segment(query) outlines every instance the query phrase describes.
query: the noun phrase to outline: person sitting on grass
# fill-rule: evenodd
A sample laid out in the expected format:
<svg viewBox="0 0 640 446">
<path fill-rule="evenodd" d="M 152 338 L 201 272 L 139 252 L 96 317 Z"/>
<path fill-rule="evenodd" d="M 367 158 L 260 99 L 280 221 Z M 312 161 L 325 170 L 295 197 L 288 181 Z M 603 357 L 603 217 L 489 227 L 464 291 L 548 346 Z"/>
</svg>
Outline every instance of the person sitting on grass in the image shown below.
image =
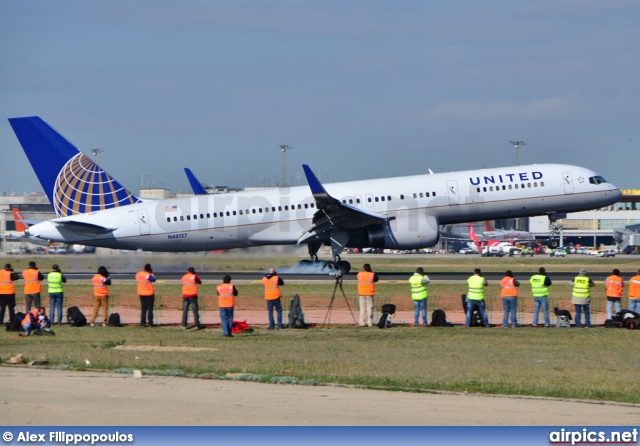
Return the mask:
<svg viewBox="0 0 640 446">
<path fill-rule="evenodd" d="M 51 321 L 47 317 L 46 312 L 44 307 L 39 307 L 35 309 L 28 312 L 22 322 L 22 327 L 25 331 L 25 335 L 29 336 L 34 329 L 37 333 L 38 332 L 43 329 L 47 332 L 50 332 Z"/>
</svg>

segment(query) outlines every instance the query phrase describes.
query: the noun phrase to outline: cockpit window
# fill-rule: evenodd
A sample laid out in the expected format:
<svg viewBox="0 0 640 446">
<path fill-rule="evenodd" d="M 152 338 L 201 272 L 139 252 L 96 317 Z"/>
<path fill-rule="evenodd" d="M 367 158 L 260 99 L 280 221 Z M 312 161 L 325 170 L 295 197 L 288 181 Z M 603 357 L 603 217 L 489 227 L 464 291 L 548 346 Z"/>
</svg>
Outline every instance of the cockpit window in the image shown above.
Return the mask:
<svg viewBox="0 0 640 446">
<path fill-rule="evenodd" d="M 589 180 L 590 184 L 598 185 L 599 184 L 606 183 L 607 181 L 602 177 L 598 175 L 599 176 L 590 177 Z"/>
</svg>

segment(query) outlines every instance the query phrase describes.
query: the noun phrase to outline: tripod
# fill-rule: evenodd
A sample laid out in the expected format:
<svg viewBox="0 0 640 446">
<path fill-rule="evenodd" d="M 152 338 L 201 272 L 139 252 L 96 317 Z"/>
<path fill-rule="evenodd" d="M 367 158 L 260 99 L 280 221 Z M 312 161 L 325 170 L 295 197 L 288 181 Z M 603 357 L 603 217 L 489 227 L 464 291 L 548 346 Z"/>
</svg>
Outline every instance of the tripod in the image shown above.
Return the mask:
<svg viewBox="0 0 640 446">
<path fill-rule="evenodd" d="M 357 321 L 346 296 L 343 289 L 343 279 L 341 273 L 334 278 L 336 279 L 333 292 L 327 312 L 324 320 L 323 325 L 327 328 L 330 322 L 331 315 L 333 308 L 336 295 L 336 292 L 339 287 L 342 294 L 345 300 L 345 302 L 352 316 L 354 322 L 357 326 Z"/>
</svg>

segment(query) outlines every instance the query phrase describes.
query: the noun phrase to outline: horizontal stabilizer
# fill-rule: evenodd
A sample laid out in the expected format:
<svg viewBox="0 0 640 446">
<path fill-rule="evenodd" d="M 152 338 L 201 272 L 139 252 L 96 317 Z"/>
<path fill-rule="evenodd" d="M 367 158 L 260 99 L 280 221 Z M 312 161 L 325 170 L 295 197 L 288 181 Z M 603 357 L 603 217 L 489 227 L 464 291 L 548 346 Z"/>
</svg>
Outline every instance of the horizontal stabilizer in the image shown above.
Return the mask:
<svg viewBox="0 0 640 446">
<path fill-rule="evenodd" d="M 79 231 L 86 233 L 104 234 L 112 232 L 116 230 L 116 227 L 107 227 L 95 224 L 78 221 L 53 220 L 53 222 L 57 225 L 62 227 L 70 231 L 78 232 Z"/>
</svg>

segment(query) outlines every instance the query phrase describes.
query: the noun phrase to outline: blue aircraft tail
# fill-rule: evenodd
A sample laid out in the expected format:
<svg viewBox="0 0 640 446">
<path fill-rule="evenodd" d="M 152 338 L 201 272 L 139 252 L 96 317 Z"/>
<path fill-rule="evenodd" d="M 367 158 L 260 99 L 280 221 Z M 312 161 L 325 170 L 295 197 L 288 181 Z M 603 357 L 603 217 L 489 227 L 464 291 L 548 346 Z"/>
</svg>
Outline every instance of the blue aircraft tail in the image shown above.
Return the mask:
<svg viewBox="0 0 640 446">
<path fill-rule="evenodd" d="M 208 195 L 208 193 L 200 182 L 192 172 L 189 168 L 183 168 L 186 174 L 189 182 L 195 195 Z"/>
<path fill-rule="evenodd" d="M 132 194 L 88 157 L 69 142 L 40 118 L 34 117 L 10 118 L 9 121 L 58 217 L 68 216 L 132 204 L 141 201 Z"/>
</svg>

